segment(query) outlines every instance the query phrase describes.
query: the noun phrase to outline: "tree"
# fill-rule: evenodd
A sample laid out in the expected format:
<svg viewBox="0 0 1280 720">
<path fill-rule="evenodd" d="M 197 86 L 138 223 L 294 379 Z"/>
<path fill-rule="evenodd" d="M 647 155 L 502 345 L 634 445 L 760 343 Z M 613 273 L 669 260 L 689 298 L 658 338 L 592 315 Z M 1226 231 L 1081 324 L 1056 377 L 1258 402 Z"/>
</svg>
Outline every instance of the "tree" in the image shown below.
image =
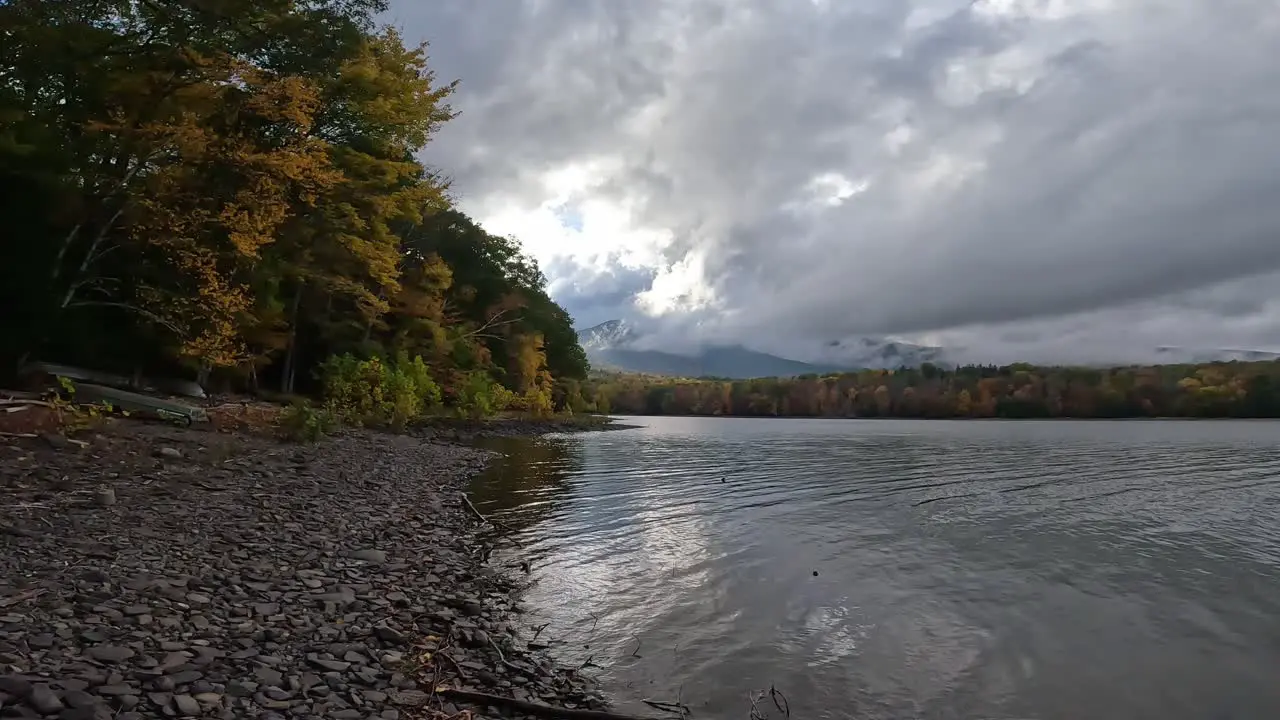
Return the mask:
<svg viewBox="0 0 1280 720">
<path fill-rule="evenodd" d="M 424 46 L 408 46 L 394 30 L 375 27 L 384 0 L 97 0 L 90 2 L 11 0 L 0 3 L 0 34 L 7 50 L 0 58 L 0 204 L 18 240 L 0 245 L 0 293 L 17 339 L 3 347 L 5 371 L 30 354 L 120 370 L 192 371 L 227 385 L 275 383 L 286 393 L 323 390 L 318 378 L 330 357 L 348 357 L 343 367 L 395 367 L 388 382 L 444 389 L 444 399 L 495 410 L 513 400 L 497 381 L 520 391 L 520 403 L 535 412 L 583 405 L 587 364 L 567 313 L 546 294 L 546 279 L 514 239 L 494 236 L 452 207 L 443 175 L 415 159 L 442 124 L 456 116 L 447 102 L 456 85 L 436 82 Z"/>
</svg>

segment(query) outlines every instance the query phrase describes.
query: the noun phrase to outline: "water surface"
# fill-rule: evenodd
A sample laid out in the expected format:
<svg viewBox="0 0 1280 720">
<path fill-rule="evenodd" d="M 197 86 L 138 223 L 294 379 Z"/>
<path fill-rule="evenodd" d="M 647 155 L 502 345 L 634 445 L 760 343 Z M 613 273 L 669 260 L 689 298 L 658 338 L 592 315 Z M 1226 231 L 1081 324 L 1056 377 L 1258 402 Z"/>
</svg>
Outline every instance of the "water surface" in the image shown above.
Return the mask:
<svg viewBox="0 0 1280 720">
<path fill-rule="evenodd" d="M 788 697 L 795 718 L 1278 718 L 1280 708 L 1280 422 L 903 421 L 626 418 L 641 429 L 496 441 L 508 458 L 474 484 L 477 505 L 517 530 L 522 547 L 507 559 L 529 559 L 535 584 L 526 601 L 565 662 L 586 662 L 625 713 L 654 714 L 639 699 L 684 700 L 698 718 L 746 719 L 752 693 L 775 686 Z M 759 708 L 782 717 L 767 699 Z"/>
</svg>

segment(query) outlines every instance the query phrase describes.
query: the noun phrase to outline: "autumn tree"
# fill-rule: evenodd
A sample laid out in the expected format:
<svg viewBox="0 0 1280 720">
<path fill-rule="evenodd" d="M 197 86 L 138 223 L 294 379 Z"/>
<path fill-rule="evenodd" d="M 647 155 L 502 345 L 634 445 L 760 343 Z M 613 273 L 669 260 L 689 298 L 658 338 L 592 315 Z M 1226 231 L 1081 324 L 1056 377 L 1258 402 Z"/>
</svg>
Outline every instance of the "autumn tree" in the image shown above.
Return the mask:
<svg viewBox="0 0 1280 720">
<path fill-rule="evenodd" d="M 546 278 L 514 239 L 492 235 L 452 206 L 443 174 L 416 159 L 442 124 L 456 115 L 447 103 L 455 85 L 437 81 L 424 46 L 407 45 L 396 31 L 375 25 L 383 0 L 101 0 L 93 2 L 11 0 L 0 7 L 0 202 L 16 238 L 0 246 L 0 294 L 14 332 L 0 350 L 6 373 L 29 355 L 117 370 L 186 371 L 227 385 L 320 391 L 319 367 L 388 367 L 397 361 L 424 386 L 443 385 L 449 398 L 488 408 L 515 395 L 536 412 L 586 404 L 582 384 L 588 368 L 567 313 L 546 294 Z M 350 357 L 355 363 L 327 363 L 333 356 Z"/>
</svg>

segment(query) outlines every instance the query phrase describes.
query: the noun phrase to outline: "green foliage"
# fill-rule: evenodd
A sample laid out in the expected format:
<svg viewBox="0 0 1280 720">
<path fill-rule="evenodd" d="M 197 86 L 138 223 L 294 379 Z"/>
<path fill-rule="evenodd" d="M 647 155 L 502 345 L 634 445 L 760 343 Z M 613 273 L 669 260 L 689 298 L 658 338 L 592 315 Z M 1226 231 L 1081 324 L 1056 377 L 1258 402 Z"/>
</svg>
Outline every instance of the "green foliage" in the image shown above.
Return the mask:
<svg viewBox="0 0 1280 720">
<path fill-rule="evenodd" d="M 467 374 L 457 391 L 457 399 L 455 405 L 456 413 L 461 417 L 472 419 L 484 418 L 511 407 L 515 398 L 513 394 L 499 383 L 493 381 L 487 374 L 476 371 Z"/>
<path fill-rule="evenodd" d="M 66 433 L 75 433 L 95 428 L 103 418 L 112 414 L 115 409 L 109 402 L 91 403 L 77 403 L 76 398 L 76 386 L 70 379 L 63 376 L 56 376 L 58 387 L 56 392 L 51 393 L 48 401 L 59 427 Z"/>
<path fill-rule="evenodd" d="M 322 367 L 325 406 L 336 418 L 345 423 L 358 426 L 368 425 L 403 429 L 438 406 L 441 398 L 441 392 L 421 357 L 410 358 L 403 353 L 390 363 L 377 357 L 361 360 L 348 354 L 329 358 Z"/>
<path fill-rule="evenodd" d="M 288 406 L 281 414 L 278 421 L 282 436 L 286 439 L 296 442 L 315 443 L 335 430 L 339 421 L 329 409 L 313 407 L 309 402 L 297 402 Z"/>
</svg>

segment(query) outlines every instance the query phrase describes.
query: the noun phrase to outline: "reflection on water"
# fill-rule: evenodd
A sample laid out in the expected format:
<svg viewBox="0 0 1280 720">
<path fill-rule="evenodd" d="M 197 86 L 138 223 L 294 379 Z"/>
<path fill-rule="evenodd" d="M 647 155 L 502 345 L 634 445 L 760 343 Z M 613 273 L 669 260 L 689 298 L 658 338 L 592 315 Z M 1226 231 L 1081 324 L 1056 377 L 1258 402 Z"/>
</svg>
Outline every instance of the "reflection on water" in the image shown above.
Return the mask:
<svg viewBox="0 0 1280 720">
<path fill-rule="evenodd" d="M 555 515 L 557 508 L 569 499 L 570 478 L 582 471 L 584 466 L 580 452 L 571 442 L 548 438 L 488 438 L 478 442 L 483 448 L 501 453 L 501 457 L 491 462 L 482 482 L 473 483 L 470 494 L 476 506 L 488 508 L 485 512 L 503 516 L 503 523 L 518 530 L 523 530 Z"/>
<path fill-rule="evenodd" d="M 507 457 L 473 485 L 475 503 L 519 532 L 521 546 L 511 557 L 532 561 L 535 584 L 527 602 L 569 663 L 590 659 L 621 710 L 644 714 L 639 698 L 684 699 L 700 718 L 745 718 L 749 692 L 776 686 L 788 695 L 796 717 L 817 718 L 1225 718 L 1280 717 L 1280 489 L 1280 423 L 982 423 L 644 418 L 640 429 L 537 439 L 502 439 L 489 445 Z"/>
</svg>

